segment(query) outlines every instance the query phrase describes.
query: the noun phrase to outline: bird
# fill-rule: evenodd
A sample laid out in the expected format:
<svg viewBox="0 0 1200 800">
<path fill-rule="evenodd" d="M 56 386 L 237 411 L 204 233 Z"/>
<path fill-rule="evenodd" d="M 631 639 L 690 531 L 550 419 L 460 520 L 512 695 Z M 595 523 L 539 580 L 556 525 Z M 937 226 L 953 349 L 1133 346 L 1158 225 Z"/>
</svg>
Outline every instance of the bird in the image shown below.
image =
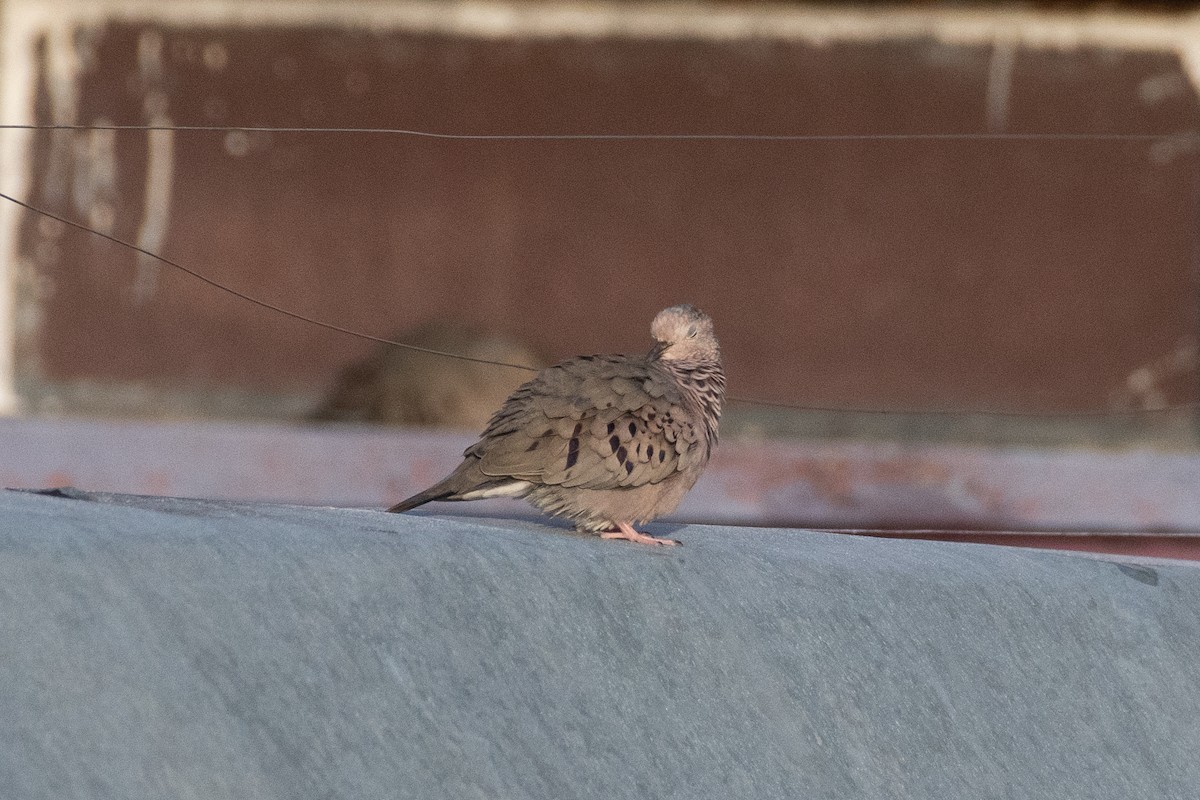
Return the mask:
<svg viewBox="0 0 1200 800">
<path fill-rule="evenodd" d="M 660 310 L 651 323 L 652 348 L 644 355 L 588 355 L 571 358 L 544 369 L 514 391 L 491 418 L 478 441 L 464 450 L 462 462 L 448 477 L 387 510 L 402 513 L 432 501 L 464 501 L 497 497 L 522 497 L 546 515 L 568 519 L 581 531 L 648 545 L 676 545 L 677 540 L 649 535 L 635 528 L 675 509 L 705 468 L 717 444 L 726 380 L 711 317 L 688 303 Z"/>
<path fill-rule="evenodd" d="M 308 418 L 315 421 L 367 421 L 386 425 L 484 429 L 496 408 L 524 381 L 524 373 L 496 368 L 488 363 L 461 360 L 449 362 L 428 353 L 381 344 L 365 358 L 346 366 L 321 404 Z M 512 339 L 458 320 L 437 318 L 411 330 L 394 334 L 391 339 L 421 348 L 458 353 L 473 359 L 514 363 L 540 368 L 547 363 L 528 347 Z"/>
</svg>

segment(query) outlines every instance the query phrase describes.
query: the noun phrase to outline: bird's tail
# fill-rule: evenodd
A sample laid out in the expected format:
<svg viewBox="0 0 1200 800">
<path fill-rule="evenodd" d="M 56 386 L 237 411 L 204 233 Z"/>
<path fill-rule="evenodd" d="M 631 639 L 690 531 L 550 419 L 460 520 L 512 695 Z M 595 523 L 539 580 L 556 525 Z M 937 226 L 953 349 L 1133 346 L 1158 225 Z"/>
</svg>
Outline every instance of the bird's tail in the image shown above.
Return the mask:
<svg viewBox="0 0 1200 800">
<path fill-rule="evenodd" d="M 410 497 L 398 503 L 387 509 L 388 512 L 395 513 L 407 511 L 432 501 L 445 500 L 456 500 L 454 489 L 447 486 L 448 480 L 444 480 L 424 491 Z"/>
<path fill-rule="evenodd" d="M 462 496 L 474 486 L 489 479 L 477 470 L 476 459 L 467 459 L 451 474 L 433 486 L 394 505 L 386 510 L 395 513 L 407 511 L 432 501 L 450 501 L 470 499 Z"/>
</svg>

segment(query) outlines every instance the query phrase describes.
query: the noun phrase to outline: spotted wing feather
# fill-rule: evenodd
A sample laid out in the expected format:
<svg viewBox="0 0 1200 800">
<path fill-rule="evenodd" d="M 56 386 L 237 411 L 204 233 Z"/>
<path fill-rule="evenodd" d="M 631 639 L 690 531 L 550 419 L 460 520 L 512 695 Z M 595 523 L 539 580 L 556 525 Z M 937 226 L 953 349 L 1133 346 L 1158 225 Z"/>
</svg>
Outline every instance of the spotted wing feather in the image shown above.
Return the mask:
<svg viewBox="0 0 1200 800">
<path fill-rule="evenodd" d="M 480 441 L 464 453 L 479 458 L 479 470 L 487 476 L 508 477 L 544 484 L 593 489 L 609 489 L 657 483 L 681 471 L 700 466 L 704 458 L 703 434 L 683 407 L 682 394 L 671 376 L 644 358 L 592 356 L 571 359 L 548 369 L 518 389 L 493 418 Z"/>
</svg>

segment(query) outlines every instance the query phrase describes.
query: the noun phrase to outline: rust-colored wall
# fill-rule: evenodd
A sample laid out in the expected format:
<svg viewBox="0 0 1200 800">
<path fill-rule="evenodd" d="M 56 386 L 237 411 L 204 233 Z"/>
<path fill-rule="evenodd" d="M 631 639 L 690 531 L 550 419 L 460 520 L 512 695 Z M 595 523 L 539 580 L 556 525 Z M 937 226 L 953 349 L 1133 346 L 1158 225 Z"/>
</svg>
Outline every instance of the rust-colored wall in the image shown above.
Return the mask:
<svg viewBox="0 0 1200 800">
<path fill-rule="evenodd" d="M 1168 352 L 1195 329 L 1196 158 L 1192 151 L 1144 141 L 534 142 L 451 141 L 372 134 L 243 134 L 175 133 L 165 254 L 241 290 L 322 319 L 382 335 L 438 316 L 462 316 L 518 337 L 551 356 L 647 347 L 649 318 L 662 305 L 691 300 L 716 316 L 734 392 L 817 405 L 1039 409 L 1102 409 L 1133 369 Z M 325 28 L 175 28 L 112 23 L 82 43 L 78 122 L 146 123 L 146 100 L 175 125 L 395 127 L 454 133 L 699 132 L 774 134 L 968 133 L 988 130 L 1088 133 L 1170 133 L 1194 128 L 1197 103 L 1173 55 L 1096 49 L 1016 50 L 1006 102 L 997 107 L 993 49 L 922 40 L 813 44 L 803 42 L 462 37 Z M 173 390 L 314 393 L 367 344 L 263 312 L 161 267 L 138 298 L 136 256 L 96 238 L 27 218 L 20 247 L 39 277 L 40 324 L 21 340 L 25 383 L 140 382 Z M 83 152 L 93 135 L 40 133 L 34 138 L 32 200 L 84 220 L 98 203 L 111 205 L 115 234 L 135 239 L 143 221 L 147 134 L 115 134 L 115 183 L 101 181 Z M 1173 382 L 1169 401 L 1197 400 L 1194 379 Z M 37 119 L 56 121 L 44 85 Z"/>
</svg>

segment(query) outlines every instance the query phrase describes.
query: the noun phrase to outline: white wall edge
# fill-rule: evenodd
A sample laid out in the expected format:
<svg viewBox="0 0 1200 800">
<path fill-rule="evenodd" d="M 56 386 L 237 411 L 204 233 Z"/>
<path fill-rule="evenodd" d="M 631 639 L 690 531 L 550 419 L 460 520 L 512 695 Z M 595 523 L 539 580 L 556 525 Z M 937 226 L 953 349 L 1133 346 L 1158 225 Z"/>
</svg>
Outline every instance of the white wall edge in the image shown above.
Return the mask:
<svg viewBox="0 0 1200 800">
<path fill-rule="evenodd" d="M 33 122 L 33 101 L 35 66 L 26 19 L 21 18 L 24 3 L 5 0 L 0 3 L 0 120 L 7 124 L 28 124 Z M 16 304 L 20 208 L 11 203 L 0 201 L 0 415 L 10 415 L 19 411 L 19 399 L 16 389 Z M 30 180 L 28 157 L 32 131 L 0 130 L 0 190 L 19 198 L 25 198 Z"/>
<path fill-rule="evenodd" d="M 880 40 L 927 37 L 954 44 L 983 44 L 1013 40 L 1030 47 L 1069 48 L 1100 45 L 1129 49 L 1179 51 L 1200 33 L 1200 14 L 1119 12 L 1042 12 L 1024 9 L 939 9 L 816 7 L 764 4 L 729 5 L 697 2 L 515 2 L 511 0 L 403 0 L 385 3 L 374 0 L 195 0 L 7 0 L 11 18 L 25 18 L 27 27 L 40 28 L 55 24 L 94 25 L 107 21 L 150 22 L 179 25 L 256 25 L 297 26 L 318 24 L 377 29 L 399 29 L 490 37 L 597 37 L 734 39 L 755 38 L 817 42 Z"/>
</svg>

